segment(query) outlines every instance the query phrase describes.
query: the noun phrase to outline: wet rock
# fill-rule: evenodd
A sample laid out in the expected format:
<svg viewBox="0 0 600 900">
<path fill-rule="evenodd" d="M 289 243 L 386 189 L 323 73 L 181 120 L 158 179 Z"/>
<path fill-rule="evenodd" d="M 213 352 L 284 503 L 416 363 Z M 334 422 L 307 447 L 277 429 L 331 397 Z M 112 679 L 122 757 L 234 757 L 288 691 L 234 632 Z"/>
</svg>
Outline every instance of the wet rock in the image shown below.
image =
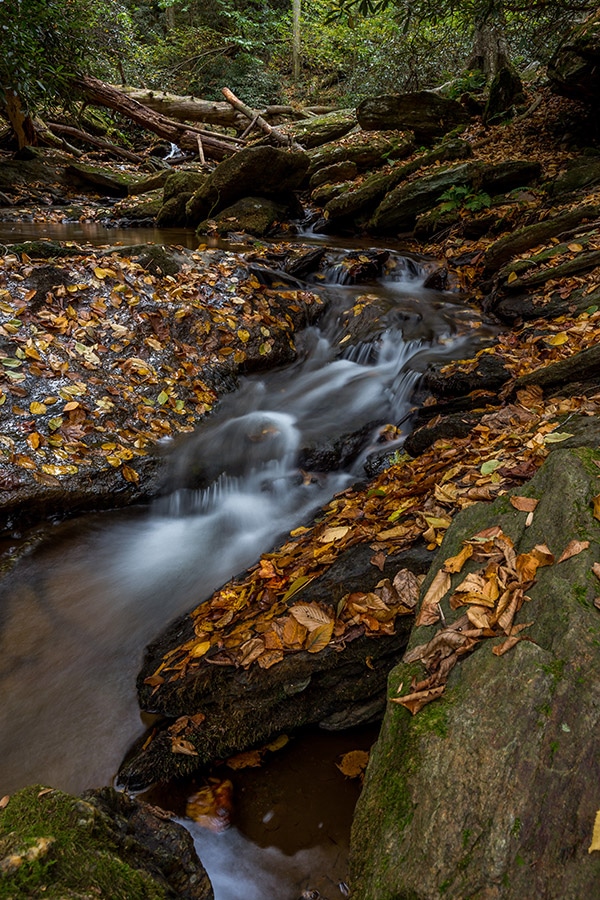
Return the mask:
<svg viewBox="0 0 600 900">
<path fill-rule="evenodd" d="M 128 193 L 132 196 L 138 196 L 162 189 L 163 189 L 169 175 L 168 171 L 163 170 L 152 175 L 140 177 L 128 185 Z"/>
<path fill-rule="evenodd" d="M 178 227 L 186 227 L 188 222 L 187 205 L 192 196 L 191 192 L 182 191 L 163 202 L 157 214 L 156 221 L 157 228 Z"/>
<path fill-rule="evenodd" d="M 477 358 L 477 365 L 470 371 L 461 371 L 457 369 L 448 374 L 443 372 L 444 364 L 439 364 L 428 367 L 423 376 L 421 386 L 423 390 L 431 392 L 436 398 L 450 398 L 454 400 L 459 397 L 465 396 L 473 392 L 485 391 L 492 392 L 498 391 L 511 377 L 510 372 L 504 365 L 500 357 L 484 351 Z"/>
<path fill-rule="evenodd" d="M 596 103 L 600 87 L 600 12 L 596 11 L 583 23 L 574 28 L 556 50 L 548 65 L 547 72 L 552 88 L 558 93 L 576 99 Z"/>
<path fill-rule="evenodd" d="M 353 826 L 351 848 L 352 893 L 363 900 L 399 897 L 429 900 L 442 894 L 451 900 L 473 897 L 518 900 L 525 896 L 557 900 L 595 896 L 600 870 L 598 854 L 589 852 L 598 805 L 596 793 L 589 787 L 600 779 L 596 737 L 600 723 L 600 663 L 596 647 L 600 626 L 593 598 L 597 592 L 591 566 L 599 562 L 600 529 L 589 500 L 597 492 L 596 450 L 556 450 L 523 492 L 540 500 L 530 528 L 525 527 L 526 514 L 515 511 L 504 496 L 492 505 L 478 504 L 456 516 L 424 585 L 424 590 L 445 559 L 458 552 L 461 542 L 489 526 L 498 525 L 514 540 L 516 553 L 527 552 L 538 543 L 546 543 L 557 559 L 572 539 L 590 539 L 589 546 L 571 559 L 540 569 L 517 621 L 533 623 L 525 630 L 528 637 L 501 658 L 491 652 L 496 641 L 482 641 L 452 669 L 444 695 L 413 716 L 398 704 L 389 704 L 378 742 L 372 752 Z M 420 663 L 400 664 L 390 676 L 389 696 L 395 696 L 398 685 L 423 676 Z M 431 627 L 415 629 L 410 646 L 427 641 L 434 631 Z M 442 598 L 442 607 L 448 624 L 459 614 Z"/>
<path fill-rule="evenodd" d="M 162 684 L 155 692 L 144 680 L 155 671 L 164 653 L 188 639 L 193 633 L 193 623 L 185 617 L 177 621 L 157 642 L 150 646 L 137 684 L 143 708 L 153 708 L 170 718 L 164 726 L 171 727 L 173 718 L 203 714 L 207 717 L 199 724 L 186 722 L 185 737 L 195 748 L 195 756 L 172 752 L 172 735 L 164 729 L 146 746 L 141 742 L 131 758 L 124 763 L 119 774 L 119 781 L 132 788 L 192 771 L 214 760 L 265 742 L 281 732 L 290 733 L 311 724 L 337 730 L 376 720 L 381 713 L 387 670 L 405 645 L 409 616 L 397 619 L 395 635 L 371 639 L 359 634 L 338 648 L 330 646 L 318 653 L 299 652 L 287 654 L 282 661 L 265 670 L 256 665 L 246 669 L 205 664 L 190 670 L 184 678 Z M 364 590 L 374 587 L 385 574 L 370 562 L 374 552 L 366 545 L 348 550 L 330 570 L 294 596 L 294 600 L 315 600 L 333 607 L 339 598 L 359 585 Z M 394 574 L 402 567 L 421 574 L 427 565 L 428 552 L 419 547 L 392 557 L 388 562 L 388 571 Z"/>
<path fill-rule="evenodd" d="M 469 114 L 458 101 L 448 99 L 430 91 L 420 91 L 404 94 L 389 94 L 364 99 L 357 108 L 357 119 L 364 130 L 382 130 L 397 129 L 403 131 L 412 131 L 417 142 L 427 142 L 445 134 L 457 126 L 466 124 L 469 120 Z"/>
<path fill-rule="evenodd" d="M 10 159 L 3 159 L 0 168 L 0 189 L 10 195 L 14 189 L 25 184 L 51 185 L 56 184 L 68 184 L 68 179 L 65 175 L 65 166 L 72 161 L 72 157 L 65 153 L 50 150 L 37 153 L 32 159 L 24 160 L 14 157 Z"/>
<path fill-rule="evenodd" d="M 98 193 L 111 196 L 127 196 L 130 192 L 130 187 L 135 183 L 136 178 L 130 174 L 120 173 L 97 166 L 70 162 L 66 168 L 66 174 L 73 182 L 89 189 L 93 189 Z"/>
<path fill-rule="evenodd" d="M 113 207 L 110 214 L 110 220 L 125 227 L 135 225 L 153 225 L 162 205 L 162 190 L 157 190 L 139 199 L 135 196 L 130 196 L 117 202 Z"/>
<path fill-rule="evenodd" d="M 210 233 L 214 231 L 222 235 L 232 232 L 241 232 L 260 237 L 267 235 L 279 223 L 286 221 L 290 214 L 290 207 L 284 203 L 266 198 L 249 196 L 245 197 L 218 213 L 211 219 L 199 224 L 197 230 L 198 235 Z"/>
<path fill-rule="evenodd" d="M 403 449 L 412 456 L 416 457 L 423 453 L 439 439 L 449 440 L 455 437 L 459 438 L 467 436 L 476 424 L 480 421 L 483 411 L 477 413 L 467 412 L 456 412 L 442 417 L 414 430 L 409 434 L 404 443 Z"/>
<path fill-rule="evenodd" d="M 220 163 L 200 188 L 194 192 L 187 205 L 188 221 L 196 224 L 214 215 L 238 200 L 247 196 L 257 196 L 278 197 L 282 194 L 299 188 L 306 174 L 309 164 L 309 157 L 305 153 L 298 151 L 287 151 L 268 146 L 246 148 Z"/>
<path fill-rule="evenodd" d="M 560 290 L 553 291 L 549 294 L 522 294 L 514 296 L 507 296 L 498 291 L 491 294 L 485 301 L 484 308 L 502 322 L 513 324 L 523 320 L 531 320 L 541 318 L 553 319 L 559 316 L 582 312 L 600 303 L 600 288 L 588 294 L 586 288 L 578 288 L 567 296 L 561 294 Z"/>
<path fill-rule="evenodd" d="M 78 798 L 50 788 L 31 786 L 11 796 L 5 808 L 0 811 L 0 873 L 3 895 L 7 897 L 57 897 L 81 900 L 94 896 L 140 898 L 151 900 L 182 898 L 186 900 L 213 900 L 214 894 L 206 872 L 196 854 L 192 837 L 183 827 L 171 821 L 169 815 L 108 788 L 88 792 Z"/>
<path fill-rule="evenodd" d="M 206 172 L 193 169 L 191 170 L 185 169 L 169 173 L 164 183 L 163 192 L 163 198 L 165 203 L 181 194 L 186 194 L 190 195 L 203 186 L 209 176 Z"/>
</svg>

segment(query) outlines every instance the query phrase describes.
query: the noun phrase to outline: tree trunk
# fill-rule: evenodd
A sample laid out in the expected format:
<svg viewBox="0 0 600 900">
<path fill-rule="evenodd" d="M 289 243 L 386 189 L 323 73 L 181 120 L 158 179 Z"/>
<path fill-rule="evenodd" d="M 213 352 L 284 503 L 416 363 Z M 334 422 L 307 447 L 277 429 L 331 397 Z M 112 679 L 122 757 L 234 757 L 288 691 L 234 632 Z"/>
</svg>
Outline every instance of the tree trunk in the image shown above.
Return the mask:
<svg viewBox="0 0 600 900">
<path fill-rule="evenodd" d="M 504 30 L 503 22 L 499 19 L 493 20 L 487 18 L 476 22 L 473 43 L 472 55 L 467 65 L 467 69 L 478 69 L 484 73 L 488 81 L 492 80 L 499 70 L 506 67 L 511 69 L 510 53 Z"/>
<path fill-rule="evenodd" d="M 278 143 L 290 146 L 297 150 L 303 150 L 303 148 L 288 135 L 283 134 L 278 129 L 266 122 L 264 118 L 241 101 L 232 91 L 227 88 L 222 88 L 222 93 L 233 107 L 241 111 L 253 124 L 257 126 L 266 134 L 271 137 Z"/>
<path fill-rule="evenodd" d="M 192 122 L 199 121 L 209 124 L 226 127 L 237 128 L 243 120 L 229 104 L 224 102 L 217 102 L 181 96 L 162 91 L 155 91 L 128 86 L 122 86 L 110 85 L 124 94 L 151 109 L 173 119 Z"/>
<path fill-rule="evenodd" d="M 31 116 L 23 111 L 20 95 L 11 88 L 4 89 L 6 114 L 17 140 L 19 149 L 21 149 L 25 146 L 37 144 L 37 139 L 36 130 Z"/>
<path fill-rule="evenodd" d="M 114 87 L 91 76 L 84 75 L 73 80 L 74 85 L 83 92 L 90 102 L 113 109 L 142 127 L 175 144 L 184 150 L 198 153 L 198 134 L 202 135 L 202 143 L 205 155 L 211 159 L 222 160 L 236 152 L 236 148 L 226 139 L 215 138 L 209 133 L 170 119 L 133 99 Z"/>
<path fill-rule="evenodd" d="M 301 26 L 300 22 L 301 12 L 301 0 L 292 0 L 292 69 L 293 79 L 296 84 L 299 80 L 300 76 L 301 31 Z"/>
</svg>

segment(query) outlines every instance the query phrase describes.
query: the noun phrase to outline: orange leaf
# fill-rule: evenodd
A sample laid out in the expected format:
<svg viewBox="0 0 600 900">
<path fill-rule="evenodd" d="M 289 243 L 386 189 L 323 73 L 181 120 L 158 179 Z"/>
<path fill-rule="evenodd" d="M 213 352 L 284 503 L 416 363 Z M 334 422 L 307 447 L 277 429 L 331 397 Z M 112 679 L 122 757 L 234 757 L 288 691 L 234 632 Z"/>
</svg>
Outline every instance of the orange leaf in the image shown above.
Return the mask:
<svg viewBox="0 0 600 900">
<path fill-rule="evenodd" d="M 564 549 L 557 563 L 560 563 L 579 554 L 588 548 L 590 545 L 590 541 L 581 541 L 574 539 Z"/>
<path fill-rule="evenodd" d="M 510 504 L 516 509 L 520 511 L 533 512 L 539 503 L 538 499 L 520 496 L 510 496 Z"/>
<path fill-rule="evenodd" d="M 445 685 L 440 686 L 412 693 L 399 698 L 389 698 L 391 702 L 398 703 L 406 708 L 414 715 L 427 704 L 442 695 L 445 689 Z"/>
<path fill-rule="evenodd" d="M 349 778 L 354 778 L 361 777 L 365 771 L 369 758 L 369 751 L 355 750 L 346 753 L 342 756 L 340 762 L 335 765 L 343 775 Z"/>
<path fill-rule="evenodd" d="M 438 604 L 450 588 L 451 584 L 451 579 L 449 574 L 439 569 L 432 582 L 423 599 L 420 611 L 415 622 L 416 626 L 433 624 L 439 620 L 440 616 L 437 608 Z"/>
<path fill-rule="evenodd" d="M 334 622 L 332 621 L 327 624 L 322 625 L 309 632 L 305 644 L 305 648 L 311 653 L 317 653 L 323 650 L 329 643 L 333 634 Z"/>
</svg>

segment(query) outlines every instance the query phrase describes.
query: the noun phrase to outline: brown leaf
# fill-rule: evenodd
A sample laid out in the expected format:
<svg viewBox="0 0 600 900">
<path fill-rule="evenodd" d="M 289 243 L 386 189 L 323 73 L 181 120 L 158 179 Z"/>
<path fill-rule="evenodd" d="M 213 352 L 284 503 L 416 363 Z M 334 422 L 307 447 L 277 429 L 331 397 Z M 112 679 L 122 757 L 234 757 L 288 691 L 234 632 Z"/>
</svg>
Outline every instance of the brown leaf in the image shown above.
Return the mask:
<svg viewBox="0 0 600 900">
<path fill-rule="evenodd" d="M 462 569 L 466 561 L 473 555 L 474 549 L 472 544 L 465 544 L 458 554 L 449 558 L 444 562 L 443 567 L 446 572 L 453 573 L 459 573 Z"/>
<path fill-rule="evenodd" d="M 600 521 L 600 493 L 592 498 L 593 510 L 593 517 Z"/>
<path fill-rule="evenodd" d="M 492 653 L 497 656 L 502 656 L 511 649 L 518 643 L 524 639 L 517 635 L 512 635 L 508 637 L 507 636 L 506 640 L 492 648 Z"/>
<path fill-rule="evenodd" d="M 283 631 L 283 641 L 287 647 L 302 646 L 304 642 L 307 632 L 307 628 L 303 625 L 294 617 L 291 616 L 286 619 Z"/>
<path fill-rule="evenodd" d="M 330 621 L 329 623 L 323 624 L 308 633 L 305 644 L 305 648 L 311 653 L 317 653 L 323 650 L 329 643 L 333 634 L 334 622 Z"/>
<path fill-rule="evenodd" d="M 590 541 L 581 541 L 574 539 L 569 542 L 569 543 L 557 561 L 557 564 L 562 562 L 579 554 L 590 547 Z"/>
<path fill-rule="evenodd" d="M 278 649 L 273 649 L 271 650 L 267 650 L 260 655 L 257 659 L 258 664 L 262 669 L 267 669 L 283 660 L 284 654 L 282 650 Z"/>
<path fill-rule="evenodd" d="M 10 800 L 10 795 L 4 795 L 0 800 L 0 809 L 5 809 L 8 804 Z"/>
<path fill-rule="evenodd" d="M 595 575 L 600 579 L 600 564 L 599 562 L 595 562 L 592 567 L 592 570 Z"/>
<path fill-rule="evenodd" d="M 516 509 L 520 511 L 533 512 L 539 503 L 538 499 L 521 496 L 510 496 L 510 504 Z"/>
<path fill-rule="evenodd" d="M 243 752 L 227 759 L 225 764 L 231 769 L 236 770 L 253 767 L 260 767 L 262 764 L 262 755 L 260 750 L 253 750 L 251 751 Z"/>
<path fill-rule="evenodd" d="M 193 744 L 189 741 L 179 738 L 174 738 L 171 743 L 171 752 L 174 754 L 179 754 L 193 756 L 197 756 L 198 754 Z"/>
<path fill-rule="evenodd" d="M 398 703 L 406 708 L 414 715 L 422 709 L 427 704 L 442 695 L 445 689 L 445 685 L 436 687 L 425 690 L 412 693 L 399 698 L 389 698 L 390 702 Z"/>
<path fill-rule="evenodd" d="M 486 607 L 475 605 L 473 605 L 468 608 L 466 613 L 470 623 L 476 628 L 483 629 L 490 628 L 489 611 Z"/>
<path fill-rule="evenodd" d="M 393 586 L 404 606 L 413 609 L 417 604 L 420 591 L 420 580 L 413 572 L 408 569 L 400 569 L 397 573 L 393 581 Z"/>
<path fill-rule="evenodd" d="M 451 587 L 451 580 L 450 575 L 442 570 L 438 570 L 430 586 L 423 599 L 421 607 L 415 623 L 416 626 L 427 625 L 433 624 L 438 621 L 440 617 L 437 605 Z"/>
<path fill-rule="evenodd" d="M 290 607 L 289 612 L 300 624 L 305 626 L 310 631 L 311 631 L 325 624 L 333 624 L 332 616 L 316 603 L 310 604 L 296 604 Z"/>
<path fill-rule="evenodd" d="M 385 565 L 386 555 L 383 551 L 379 551 L 373 555 L 370 560 L 370 563 L 377 567 L 381 571 L 383 571 Z"/>
<path fill-rule="evenodd" d="M 240 650 L 239 665 L 247 667 L 259 657 L 265 648 L 264 641 L 260 638 L 251 638 L 241 645 Z"/>
</svg>

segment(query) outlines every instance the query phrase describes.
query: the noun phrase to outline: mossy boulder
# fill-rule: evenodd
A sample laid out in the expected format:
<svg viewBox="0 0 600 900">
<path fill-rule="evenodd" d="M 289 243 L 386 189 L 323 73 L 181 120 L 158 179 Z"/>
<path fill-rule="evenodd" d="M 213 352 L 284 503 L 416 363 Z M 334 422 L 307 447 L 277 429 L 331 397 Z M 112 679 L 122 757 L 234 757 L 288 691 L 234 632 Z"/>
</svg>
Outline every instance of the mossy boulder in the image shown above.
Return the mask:
<svg viewBox="0 0 600 900">
<path fill-rule="evenodd" d="M 509 66 L 503 66 L 493 78 L 483 116 L 484 125 L 495 124 L 501 121 L 504 116 L 510 115 L 515 105 L 524 103 L 525 99 L 522 82 L 515 70 Z"/>
<path fill-rule="evenodd" d="M 600 89 L 600 11 L 596 11 L 583 23 L 574 28 L 557 49 L 549 62 L 547 72 L 551 85 L 555 92 L 572 98 L 596 103 Z"/>
<path fill-rule="evenodd" d="M 306 149 L 310 149 L 332 141 L 338 140 L 357 127 L 356 113 L 354 109 L 343 109 L 327 114 L 317 116 L 282 127 L 280 130 L 291 135 L 302 146 Z"/>
<path fill-rule="evenodd" d="M 203 235 L 215 230 L 222 235 L 231 232 L 242 232 L 259 237 L 263 237 L 271 231 L 277 223 L 285 220 L 289 214 L 289 207 L 282 203 L 278 203 L 267 198 L 253 197 L 245 197 L 216 215 L 213 219 L 200 223 L 197 229 L 198 235 Z"/>
<path fill-rule="evenodd" d="M 99 897 L 108 900 L 167 900 L 172 897 L 190 900 L 213 900 L 214 895 L 207 875 L 196 854 L 191 836 L 182 826 L 157 815 L 155 810 L 109 788 L 88 792 L 80 798 L 49 788 L 33 785 L 14 794 L 0 813 L 0 897 L 9 900 L 28 897 L 50 900 L 88 900 Z"/>
<path fill-rule="evenodd" d="M 288 151 L 268 146 L 247 147 L 218 165 L 214 171 L 198 190 L 194 192 L 186 207 L 189 222 L 197 224 L 205 219 L 210 218 L 243 197 L 252 196 L 278 197 L 301 187 L 309 165 L 309 156 L 302 151 Z"/>
<path fill-rule="evenodd" d="M 516 621 L 532 623 L 523 633 L 528 636 L 502 657 L 491 652 L 499 640 L 483 640 L 452 669 L 444 695 L 413 716 L 403 707 L 390 702 L 378 742 L 372 753 L 353 827 L 351 853 L 352 895 L 363 900 L 495 898 L 501 900 L 541 897 L 552 899 L 595 897 L 600 877 L 600 854 L 588 852 L 600 799 L 600 759 L 597 740 L 600 719 L 600 614 L 594 603 L 599 583 L 592 567 L 600 561 L 600 525 L 594 517 L 592 501 L 598 490 L 597 451 L 584 447 L 555 450 L 531 482 L 515 492 L 540 499 L 530 527 L 526 527 L 526 513 L 515 510 L 505 495 L 492 504 L 477 504 L 456 516 L 423 586 L 424 592 L 445 560 L 482 529 L 497 524 L 513 539 L 517 555 L 545 542 L 557 559 L 572 540 L 585 542 L 581 553 L 540 569 Z M 412 677 L 423 678 L 422 664 L 399 664 L 390 676 L 388 697 L 408 692 Z M 414 629 L 409 647 L 430 640 L 436 626 Z M 448 625 L 462 612 L 450 609 L 446 595 L 440 602 Z M 453 578 L 454 587 L 476 565 L 472 563 Z"/>
<path fill-rule="evenodd" d="M 366 130 L 382 130 L 397 129 L 403 131 L 413 131 L 416 142 L 427 142 L 443 135 L 460 125 L 465 125 L 470 117 L 464 107 L 457 101 L 443 97 L 433 92 L 424 90 L 400 94 L 388 94 L 364 99 L 357 108 L 357 119 L 362 128 Z"/>
<path fill-rule="evenodd" d="M 340 140 L 329 143 L 309 152 L 310 166 L 308 173 L 311 178 L 320 169 L 342 162 L 353 162 L 360 171 L 376 168 L 391 160 L 404 158 L 414 149 L 414 138 L 412 133 L 393 131 L 377 133 L 359 131 Z"/>
<path fill-rule="evenodd" d="M 185 227 L 188 221 L 187 210 L 187 205 L 192 196 L 191 192 L 181 192 L 171 197 L 161 205 L 156 218 L 156 224 L 158 228 L 177 227 Z"/>
<path fill-rule="evenodd" d="M 127 196 L 130 192 L 130 187 L 134 185 L 137 179 L 134 175 L 87 164 L 71 162 L 66 168 L 66 172 L 73 182 L 87 189 L 93 189 L 96 193 L 109 196 Z"/>
<path fill-rule="evenodd" d="M 205 172 L 194 170 L 180 170 L 169 174 L 164 183 L 163 192 L 163 200 L 165 203 L 183 193 L 190 195 L 200 188 L 206 181 L 209 175 Z"/>
</svg>

